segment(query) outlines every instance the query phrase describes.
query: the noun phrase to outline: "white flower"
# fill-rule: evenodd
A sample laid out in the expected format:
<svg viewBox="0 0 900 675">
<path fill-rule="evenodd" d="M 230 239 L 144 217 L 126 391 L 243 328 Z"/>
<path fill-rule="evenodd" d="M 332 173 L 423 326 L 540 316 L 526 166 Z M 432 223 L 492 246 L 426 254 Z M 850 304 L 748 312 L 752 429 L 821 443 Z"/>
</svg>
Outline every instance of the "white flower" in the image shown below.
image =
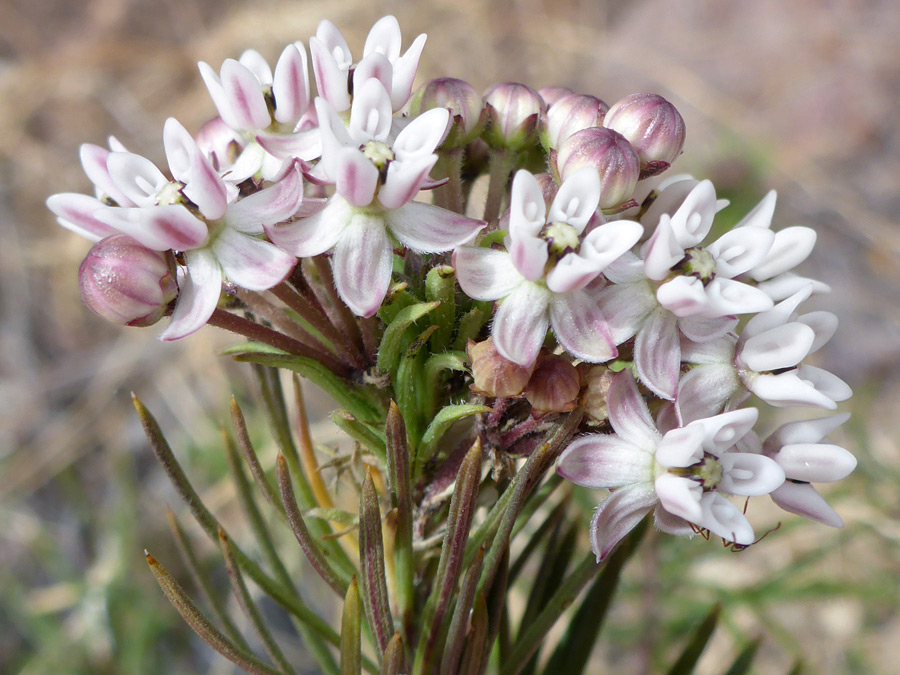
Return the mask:
<svg viewBox="0 0 900 675">
<path fill-rule="evenodd" d="M 524 366 L 534 363 L 550 325 L 560 344 L 572 355 L 589 362 L 603 362 L 616 356 L 615 343 L 606 326 L 606 320 L 596 301 L 585 289 L 607 266 L 631 248 L 644 232 L 639 222 L 617 221 L 597 226 L 584 235 L 586 226 L 595 214 L 600 200 L 600 177 L 593 168 L 586 167 L 569 177 L 560 187 L 548 212 L 539 183 L 533 175 L 523 170 L 516 174 L 512 187 L 507 252 L 480 247 L 460 247 L 454 257 L 459 284 L 466 294 L 478 300 L 502 300 L 492 325 L 494 344 L 503 357 Z"/>
<path fill-rule="evenodd" d="M 749 545 L 755 540 L 752 528 L 740 509 L 725 498 L 722 493 L 744 496 L 769 494 L 784 482 L 785 474 L 775 461 L 762 455 L 735 451 L 735 444 L 750 431 L 758 416 L 756 408 L 746 408 L 695 421 L 687 425 L 661 433 L 656 426 L 630 372 L 624 371 L 613 380 L 608 396 L 609 421 L 616 435 L 589 434 L 575 439 L 560 456 L 556 470 L 571 482 L 595 489 L 608 488 L 612 493 L 596 510 L 591 527 L 592 547 L 599 561 L 607 557 L 614 547 L 645 515 L 654 510 L 657 527 L 672 534 L 692 534 L 691 524 L 740 545 Z"/>
<path fill-rule="evenodd" d="M 434 149 L 441 142 L 449 121 L 449 113 L 443 108 L 430 110 L 414 119 L 392 139 L 393 117 L 387 92 L 378 80 L 367 80 L 354 97 L 349 125 L 345 126 L 329 103 L 318 97 L 315 103 L 319 119 L 323 145 L 322 157 L 314 172 L 318 180 L 335 184 L 335 193 L 318 214 L 268 230 L 270 238 L 282 248 L 299 257 L 311 257 L 331 250 L 336 289 L 341 297 L 356 315 L 371 316 L 379 309 L 391 280 L 393 237 L 410 249 L 423 252 L 444 252 L 470 239 L 485 224 L 452 212 L 412 200 L 427 182 L 429 173 L 437 159 Z"/>
</svg>

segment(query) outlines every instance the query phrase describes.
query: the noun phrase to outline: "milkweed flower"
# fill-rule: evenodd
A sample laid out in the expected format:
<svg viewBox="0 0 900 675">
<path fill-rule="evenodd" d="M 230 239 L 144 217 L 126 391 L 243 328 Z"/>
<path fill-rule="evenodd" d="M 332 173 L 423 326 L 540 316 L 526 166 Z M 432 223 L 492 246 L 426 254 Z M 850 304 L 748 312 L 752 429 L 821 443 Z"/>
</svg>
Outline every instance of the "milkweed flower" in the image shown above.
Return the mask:
<svg viewBox="0 0 900 675">
<path fill-rule="evenodd" d="M 785 482 L 785 472 L 774 460 L 761 454 L 737 451 L 735 445 L 750 431 L 759 416 L 756 408 L 745 408 L 694 421 L 687 425 L 662 432 L 652 421 L 649 410 L 630 371 L 623 371 L 615 377 L 608 393 L 607 408 L 614 434 L 590 434 L 574 439 L 558 459 L 557 471 L 565 478 L 579 485 L 596 489 L 610 489 L 611 493 L 596 510 L 591 525 L 592 547 L 599 561 L 606 558 L 618 542 L 652 510 L 657 527 L 666 532 L 689 535 L 699 527 L 738 545 L 748 545 L 754 542 L 754 530 L 740 509 L 723 495 L 757 496 L 771 493 Z"/>
<path fill-rule="evenodd" d="M 538 179 L 523 169 L 514 176 L 511 197 L 507 251 L 471 246 L 461 247 L 453 254 L 459 285 L 467 295 L 478 300 L 499 300 L 500 304 L 493 321 L 492 334 L 495 346 L 503 357 L 524 366 L 533 364 L 550 326 L 560 345 L 573 356 L 591 362 L 603 362 L 616 356 L 616 345 L 607 327 L 606 319 L 588 285 L 611 263 L 632 247 L 642 235 L 643 229 L 639 223 L 624 220 L 598 225 L 585 234 L 587 225 L 595 215 L 601 196 L 600 178 L 594 169 L 586 167 L 562 183 L 548 211 Z"/>
<path fill-rule="evenodd" d="M 330 103 L 321 97 L 315 101 L 323 143 L 323 155 L 313 172 L 317 180 L 335 185 L 335 192 L 320 211 L 312 216 L 268 230 L 270 238 L 283 249 L 298 257 L 310 257 L 331 251 L 335 282 L 339 295 L 355 314 L 366 317 L 375 314 L 382 302 L 390 285 L 394 240 L 414 251 L 427 252 L 447 251 L 471 239 L 485 223 L 428 204 L 411 201 L 429 180 L 428 175 L 437 160 L 434 150 L 444 137 L 450 115 L 444 107 L 430 110 L 415 118 L 396 134 L 389 95 L 380 80 L 370 78 L 354 96 L 349 124 L 345 126 Z"/>
</svg>

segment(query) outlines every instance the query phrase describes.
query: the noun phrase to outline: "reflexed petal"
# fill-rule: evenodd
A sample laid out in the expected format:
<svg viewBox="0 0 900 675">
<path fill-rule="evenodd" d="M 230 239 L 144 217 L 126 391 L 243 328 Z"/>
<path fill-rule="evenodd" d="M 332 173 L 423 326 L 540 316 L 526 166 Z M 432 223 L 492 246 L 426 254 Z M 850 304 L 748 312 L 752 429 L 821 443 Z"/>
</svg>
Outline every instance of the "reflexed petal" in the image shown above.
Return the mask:
<svg viewBox="0 0 900 675">
<path fill-rule="evenodd" d="M 677 409 L 680 422 L 685 424 L 720 413 L 728 400 L 739 389 L 740 383 L 733 367 L 728 363 L 696 366 L 680 378 L 676 400 Z"/>
<path fill-rule="evenodd" d="M 600 274 L 600 266 L 595 262 L 585 258 L 575 253 L 570 252 L 565 255 L 554 267 L 546 277 L 546 282 L 549 289 L 555 293 L 565 293 L 582 289 Z"/>
<path fill-rule="evenodd" d="M 192 136 L 175 118 L 168 118 L 164 126 L 164 146 L 169 167 L 175 180 L 185 184 L 182 193 L 199 208 L 203 216 L 213 221 L 221 218 L 227 208 L 227 193 L 225 184 L 208 160 L 200 151 Z"/>
<path fill-rule="evenodd" d="M 599 205 L 601 186 L 599 174 L 593 167 L 583 167 L 567 178 L 560 187 L 550 208 L 547 218 L 547 222 L 565 222 L 572 226 L 581 234 Z"/>
<path fill-rule="evenodd" d="M 544 277 L 544 271 L 549 255 L 546 241 L 536 236 L 531 236 L 525 232 L 514 238 L 510 237 L 509 250 L 512 260 L 518 271 L 529 281 L 536 281 Z"/>
<path fill-rule="evenodd" d="M 719 456 L 735 445 L 742 437 L 750 431 L 758 418 L 759 410 L 751 407 L 731 411 L 707 418 L 703 418 L 691 423 L 702 428 L 704 433 L 703 448 L 706 452 Z"/>
<path fill-rule="evenodd" d="M 665 473 L 656 478 L 654 485 L 656 493 L 662 507 L 671 513 L 686 520 L 696 523 L 700 520 L 702 513 L 700 503 L 702 491 L 701 485 L 695 481 L 688 478 L 669 473 Z"/>
<path fill-rule="evenodd" d="M 826 370 L 816 367 L 808 365 L 802 365 L 796 370 L 799 377 L 815 386 L 816 390 L 824 394 L 834 401 L 839 402 L 849 399 L 852 395 L 852 389 L 840 378 Z"/>
<path fill-rule="evenodd" d="M 788 481 L 769 495 L 773 501 L 784 510 L 832 527 L 841 528 L 844 524 L 842 518 L 831 508 L 820 494 L 810 484 L 801 484 Z"/>
<path fill-rule="evenodd" d="M 724 472 L 718 488 L 728 493 L 741 496 L 759 496 L 770 493 L 782 484 L 785 479 L 785 473 L 781 466 L 771 459 L 762 455 L 738 452 L 729 452 L 718 457 Z"/>
<path fill-rule="evenodd" d="M 49 210 L 57 216 L 60 225 L 78 234 L 95 242 L 118 232 L 118 230 L 95 216 L 98 211 L 117 207 L 107 207 L 100 200 L 87 195 L 75 193 L 62 193 L 53 195 L 47 199 L 46 204 Z"/>
<path fill-rule="evenodd" d="M 707 317 L 716 317 L 729 315 L 761 312 L 770 309 L 773 305 L 772 299 L 765 293 L 757 288 L 729 279 L 717 277 L 706 286 L 706 294 L 708 301 L 708 306 L 704 313 Z"/>
<path fill-rule="evenodd" d="M 691 537 L 695 535 L 696 531 L 691 523 L 670 513 L 659 504 L 654 510 L 654 523 L 657 529 L 668 534 Z"/>
<path fill-rule="evenodd" d="M 601 290 L 598 296 L 598 303 L 606 317 L 612 338 L 616 344 L 621 344 L 636 334 L 645 320 L 657 305 L 654 293 L 649 283 L 645 281 L 631 283 L 611 285 Z"/>
<path fill-rule="evenodd" d="M 796 366 L 811 350 L 815 336 L 814 330 L 801 323 L 795 322 L 776 327 L 750 338 L 744 342 L 739 351 L 739 357 L 748 368 L 757 372 L 772 371 Z"/>
<path fill-rule="evenodd" d="M 817 294 L 822 293 L 828 293 L 832 290 L 829 285 L 817 280 L 804 277 L 788 272 L 759 283 L 757 287 L 771 297 L 773 301 L 777 302 L 786 298 L 811 285 L 813 293 Z"/>
<path fill-rule="evenodd" d="M 492 332 L 495 346 L 503 357 L 522 366 L 530 366 L 535 360 L 547 334 L 549 319 L 547 308 L 550 300 L 550 292 L 532 282 L 523 282 L 504 298 L 494 318 Z"/>
<path fill-rule="evenodd" d="M 815 352 L 823 346 L 829 341 L 836 331 L 838 326 L 838 317 L 833 313 L 826 311 L 813 311 L 800 316 L 797 320 L 800 323 L 810 327 L 815 333 L 815 338 L 812 345 L 809 350 L 810 354 Z"/>
<path fill-rule="evenodd" d="M 208 238 L 207 224 L 193 216 L 188 209 L 181 205 L 167 205 L 142 208 L 109 208 L 98 211 L 94 214 L 96 218 L 133 238 L 145 247 L 160 251 L 170 250 L 183 251 L 198 248 L 204 245 Z"/>
<path fill-rule="evenodd" d="M 602 270 L 626 253 L 634 246 L 643 234 L 643 228 L 639 223 L 631 221 L 615 221 L 595 228 L 585 237 L 579 250 L 580 255 L 596 263 Z"/>
<path fill-rule="evenodd" d="M 570 354 L 589 363 L 601 363 L 616 357 L 617 351 L 610 335 L 605 318 L 595 298 L 583 290 L 576 290 L 565 294 L 554 294 L 550 302 L 550 320 L 555 336 L 562 347 Z"/>
<path fill-rule="evenodd" d="M 127 207 L 134 206 L 134 202 L 127 198 L 114 183 L 109 173 L 107 162 L 110 153 L 108 149 L 92 144 L 86 143 L 81 145 L 79 151 L 81 163 L 86 175 L 96 187 L 100 194 L 108 197 L 115 201 L 119 206 Z"/>
<path fill-rule="evenodd" d="M 401 48 L 401 31 L 397 19 L 391 15 L 387 15 L 378 20 L 371 28 L 365 42 L 363 53 L 365 57 L 374 53 L 383 55 L 392 62 L 399 57 Z"/>
<path fill-rule="evenodd" d="M 508 253 L 488 248 L 469 246 L 460 246 L 454 253 L 453 261 L 459 285 L 468 296 L 477 300 L 496 300 L 509 294 L 523 279 L 514 266 Z"/>
<path fill-rule="evenodd" d="M 321 156 L 322 152 L 322 138 L 318 128 L 313 128 L 290 134 L 276 134 L 261 132 L 257 133 L 255 137 L 258 144 L 268 153 L 280 159 L 287 160 L 298 158 L 304 161 L 309 162 Z"/>
<path fill-rule="evenodd" d="M 267 235 L 276 245 L 295 256 L 303 258 L 310 257 L 326 252 L 336 245 L 346 227 L 354 216 L 355 211 L 348 203 L 338 196 L 334 196 L 328 202 L 323 210 L 309 217 L 267 229 Z"/>
<path fill-rule="evenodd" d="M 232 59 L 226 59 L 221 68 L 221 84 L 229 102 L 231 111 L 237 124 L 235 128 L 243 130 L 254 130 L 266 128 L 271 124 L 271 117 L 264 98 L 259 80 L 247 67 Z"/>
<path fill-rule="evenodd" d="M 467 242 L 480 230 L 485 226 L 484 222 L 471 219 L 451 211 L 421 202 L 408 202 L 398 208 L 388 211 L 384 216 L 387 225 L 399 241 L 409 248 L 423 252 L 441 252 L 450 250 Z"/>
<path fill-rule="evenodd" d="M 510 202 L 510 216 L 509 229 L 511 238 L 515 240 L 521 237 L 536 237 L 546 223 L 545 217 L 546 211 L 542 190 L 535 177 L 530 173 L 524 170 L 519 170 L 513 179 Z"/>
<path fill-rule="evenodd" d="M 738 323 L 737 317 L 729 316 L 710 318 L 695 315 L 688 317 L 679 317 L 678 324 L 679 329 L 684 336 L 690 340 L 701 343 L 719 339 L 724 337 L 735 329 Z"/>
<path fill-rule="evenodd" d="M 336 288 L 340 296 L 352 311 L 359 316 L 367 317 L 375 314 L 380 307 L 390 285 L 392 264 L 392 251 L 384 224 L 380 218 L 357 213 L 346 226 L 335 248 L 332 261 Z"/>
<path fill-rule="evenodd" d="M 359 150 L 347 147 L 338 152 L 334 175 L 336 192 L 351 205 L 358 207 L 364 207 L 370 205 L 374 199 L 379 176 L 378 169 Z"/>
<path fill-rule="evenodd" d="M 272 89 L 275 100 L 275 108 L 274 117 L 280 124 L 294 124 L 308 110 L 310 103 L 310 92 L 307 65 L 307 57 L 305 48 L 301 42 L 296 42 L 285 47 L 276 65 L 273 81 Z"/>
<path fill-rule="evenodd" d="M 772 457 L 784 471 L 787 476 L 792 479 L 806 482 L 832 482 L 841 480 L 849 475 L 855 468 L 858 461 L 850 452 L 843 448 L 832 444 L 810 443 L 785 445 Z"/>
<path fill-rule="evenodd" d="M 414 199 L 428 178 L 429 173 L 437 160 L 437 155 L 433 154 L 420 157 L 416 157 L 402 161 L 391 162 L 388 167 L 385 181 L 378 191 L 378 201 L 387 209 L 396 209 L 400 207 Z"/>
<path fill-rule="evenodd" d="M 391 100 L 394 111 L 400 110 L 409 100 L 420 57 L 426 41 L 426 34 L 420 34 L 413 42 L 404 54 L 393 61 L 393 76 L 391 94 Z"/>
<path fill-rule="evenodd" d="M 823 439 L 830 433 L 846 422 L 850 417 L 850 413 L 842 413 L 817 419 L 797 421 L 782 425 L 766 440 L 766 450 L 772 448 L 776 450 L 782 445 L 809 443 L 817 443 Z"/>
<path fill-rule="evenodd" d="M 651 313 L 638 332 L 634 347 L 634 361 L 638 376 L 649 389 L 662 398 L 674 401 L 677 390 L 681 364 L 681 351 L 676 319 L 673 314 L 663 309 L 659 308 Z"/>
<path fill-rule="evenodd" d="M 662 215 L 659 224 L 651 237 L 642 248 L 644 259 L 644 270 L 647 278 L 658 281 L 664 279 L 669 273 L 672 267 L 683 259 L 685 254 L 684 249 L 677 242 L 670 219 L 667 215 Z"/>
<path fill-rule="evenodd" d="M 700 502 L 702 510 L 702 518 L 696 523 L 707 529 L 712 533 L 728 541 L 732 541 L 740 545 L 747 546 L 753 543 L 755 536 L 752 528 L 740 509 L 716 492 L 707 492 L 702 495 Z"/>
<path fill-rule="evenodd" d="M 155 205 L 158 192 L 168 181 L 158 168 L 149 160 L 139 155 L 132 153 L 112 152 L 107 159 L 107 165 L 111 179 L 120 192 L 132 203 L 142 207 Z"/>
<path fill-rule="evenodd" d="M 170 341 L 182 338 L 200 329 L 209 319 L 216 307 L 221 291 L 222 275 L 221 270 L 213 254 L 209 250 L 202 249 L 184 252 L 187 269 L 169 325 L 158 338 L 164 341 Z"/>
<path fill-rule="evenodd" d="M 643 261 L 632 252 L 628 251 L 611 263 L 604 271 L 604 276 L 612 282 L 616 284 L 635 283 L 646 279 L 643 268 Z"/>
<path fill-rule="evenodd" d="M 774 214 L 777 198 L 777 192 L 771 189 L 765 196 L 735 227 L 738 228 L 748 227 L 769 229 Z"/>
<path fill-rule="evenodd" d="M 676 242 L 683 249 L 695 246 L 702 242 L 710 231 L 717 208 L 715 190 L 712 183 L 707 179 L 699 183 L 692 189 L 676 212 L 671 216 L 671 225 Z"/>
<path fill-rule="evenodd" d="M 688 467 L 700 461 L 703 457 L 703 446 L 704 432 L 703 428 L 696 425 L 669 430 L 662 438 L 655 453 L 655 460 L 662 466 L 667 468 L 682 467 Z"/>
<path fill-rule="evenodd" d="M 270 243 L 242 233 L 230 228 L 224 228 L 210 247 L 217 258 L 226 277 L 239 286 L 249 290 L 260 291 L 269 289 L 284 281 L 296 263 L 297 259 Z"/>
<path fill-rule="evenodd" d="M 637 483 L 649 483 L 651 479 L 653 455 L 613 435 L 591 434 L 574 439 L 558 459 L 557 472 L 564 478 L 579 485 L 595 489 L 604 488 L 614 488 Z"/>
<path fill-rule="evenodd" d="M 653 422 L 646 404 L 639 392 L 633 376 L 630 370 L 624 370 L 615 376 L 609 390 L 607 397 L 607 404 L 609 420 L 614 430 L 622 439 L 626 440 L 640 448 L 650 452 L 654 452 L 660 440 L 660 436 Z"/>
<path fill-rule="evenodd" d="M 348 90 L 348 72 L 351 58 L 345 42 L 340 38 L 343 43 L 343 50 L 339 54 L 341 58 L 340 64 L 335 58 L 336 50 L 330 49 L 319 37 L 312 37 L 309 41 L 310 55 L 318 94 L 338 112 L 343 112 L 351 107 L 351 99 Z M 346 66 L 343 58 L 346 57 Z"/>
<path fill-rule="evenodd" d="M 799 375 L 797 369 L 778 374 L 762 374 L 750 380 L 747 384 L 749 390 L 763 400 L 775 407 L 812 406 L 832 410 L 836 408 L 836 402 L 823 392 L 818 391 L 816 386 Z"/>
<path fill-rule="evenodd" d="M 775 236 L 770 230 L 758 227 L 734 228 L 705 249 L 716 258 L 716 275 L 727 278 L 733 278 L 751 269 L 762 261 L 771 247 Z"/>
<path fill-rule="evenodd" d="M 442 141 L 450 122 L 449 111 L 445 108 L 436 108 L 427 111 L 412 120 L 397 136 L 392 146 L 397 160 L 404 161 L 414 158 L 430 156 Z"/>
<path fill-rule="evenodd" d="M 281 181 L 265 189 L 246 196 L 230 205 L 225 215 L 225 223 L 236 230 L 249 234 L 261 234 L 265 228 L 287 220 L 297 212 L 303 199 L 303 185 L 299 170 L 295 168 Z"/>
<path fill-rule="evenodd" d="M 701 281 L 695 277 L 678 276 L 661 285 L 657 290 L 656 297 L 659 304 L 677 317 L 689 317 L 708 311 L 708 297 Z"/>
<path fill-rule="evenodd" d="M 752 269 L 751 274 L 752 278 L 757 281 L 762 281 L 770 279 L 790 270 L 805 260 L 813 250 L 817 236 L 815 231 L 807 227 L 796 226 L 786 228 L 777 232 L 773 243 L 765 258 Z"/>
<path fill-rule="evenodd" d="M 698 342 L 685 338 L 681 339 L 682 362 L 697 365 L 726 365 L 731 367 L 734 358 L 736 337 L 731 335 L 703 342 Z"/>
<path fill-rule="evenodd" d="M 812 294 L 812 287 L 807 285 L 789 297 L 781 301 L 771 309 L 752 317 L 747 323 L 741 335 L 741 339 L 745 341 L 751 337 L 762 334 L 776 327 L 789 323 L 798 306 Z"/>
<path fill-rule="evenodd" d="M 620 488 L 611 493 L 609 497 L 597 507 L 591 522 L 591 536 L 592 548 L 597 558 L 598 563 L 603 561 L 615 547 L 643 518 L 658 501 L 652 484 L 647 483 Z"/>
<path fill-rule="evenodd" d="M 364 82 L 362 88 L 354 93 L 348 129 L 351 136 L 355 142 L 361 145 L 371 140 L 375 140 L 383 142 L 387 141 L 393 121 L 389 95 L 380 81 L 376 79 L 369 79 Z"/>
</svg>

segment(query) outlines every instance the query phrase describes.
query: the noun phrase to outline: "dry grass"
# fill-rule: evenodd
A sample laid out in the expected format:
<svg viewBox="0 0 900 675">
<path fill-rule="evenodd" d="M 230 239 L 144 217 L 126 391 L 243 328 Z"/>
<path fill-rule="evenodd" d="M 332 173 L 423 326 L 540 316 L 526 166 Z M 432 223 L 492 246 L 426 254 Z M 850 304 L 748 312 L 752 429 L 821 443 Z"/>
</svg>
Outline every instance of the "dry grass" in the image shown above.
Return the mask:
<svg viewBox="0 0 900 675">
<path fill-rule="evenodd" d="M 810 271 L 835 287 L 826 304 L 842 316 L 841 330 L 819 360 L 859 389 L 851 444 L 862 466 L 836 500 L 849 525 L 842 534 L 807 526 L 775 535 L 741 557 L 699 556 L 691 570 L 701 600 L 732 592 L 743 599 L 702 664 L 702 672 L 720 672 L 736 636 L 766 635 L 760 673 L 786 669 L 795 654 L 805 654 L 817 672 L 852 672 L 859 668 L 891 672 L 900 625 L 896 610 L 900 505 L 895 485 L 900 469 L 897 414 L 900 299 L 900 229 L 894 216 L 900 203 L 900 142 L 895 110 L 900 90 L 900 12 L 892 0 L 784 3 L 766 0 L 751 3 L 569 0 L 370 2 L 360 0 L 254 3 L 160 0 L 93 0 L 82 3 L 7 1 L 0 6 L 0 320 L 0 515 L 6 525 L 0 535 L 0 598 L 0 664 L 25 664 L 38 625 L 60 625 L 59 643 L 81 643 L 102 672 L 138 672 L 116 662 L 120 653 L 84 604 L 92 589 L 119 575 L 142 575 L 139 552 L 163 525 L 159 507 L 143 507 L 169 498 L 137 435 L 126 392 L 136 389 L 183 445 L 209 448 L 232 387 L 247 388 L 241 376 L 212 354 L 226 339 L 207 332 L 176 345 L 158 344 L 153 329 L 121 331 L 105 326 L 80 307 L 75 278 L 88 244 L 57 227 L 42 205 L 49 193 L 88 188 L 76 157 L 81 141 L 101 143 L 111 133 L 135 150 L 160 160 L 162 123 L 172 115 L 193 130 L 213 112 L 193 64 L 201 58 L 214 64 L 252 45 L 271 58 L 285 42 L 313 35 L 318 20 L 326 16 L 343 28 L 351 45 L 360 45 L 370 24 L 383 13 L 397 13 L 406 35 L 429 32 L 422 76 L 466 76 L 478 89 L 500 80 L 521 80 L 538 87 L 556 83 L 599 95 L 610 103 L 630 91 L 655 90 L 672 98 L 687 119 L 689 135 L 682 167 L 714 178 L 739 197 L 742 183 L 757 199 L 770 184 L 780 189 L 779 224 L 809 223 L 821 236 Z M 768 594 L 761 603 L 746 594 L 817 550 L 824 554 L 795 581 L 814 589 L 781 602 Z M 120 540 L 134 549 L 109 552 L 110 510 L 131 510 L 142 535 Z"/>
</svg>

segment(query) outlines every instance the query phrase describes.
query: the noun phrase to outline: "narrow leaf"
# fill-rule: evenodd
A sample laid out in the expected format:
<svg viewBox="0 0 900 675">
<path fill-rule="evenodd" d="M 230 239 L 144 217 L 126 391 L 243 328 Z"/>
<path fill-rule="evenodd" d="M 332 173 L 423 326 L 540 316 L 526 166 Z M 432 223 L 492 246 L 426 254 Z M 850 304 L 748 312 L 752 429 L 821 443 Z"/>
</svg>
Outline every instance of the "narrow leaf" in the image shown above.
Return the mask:
<svg viewBox="0 0 900 675">
<path fill-rule="evenodd" d="M 464 654 L 458 671 L 459 675 L 477 675 L 482 671 L 483 654 L 488 647 L 489 617 L 485 596 L 479 594 L 476 598 L 472 612 L 471 627 L 467 637 Z"/>
<path fill-rule="evenodd" d="M 286 659 L 283 653 L 271 635 L 248 591 L 235 559 L 228 537 L 223 530 L 219 529 L 220 546 L 224 557 L 229 578 L 235 596 L 243 611 L 256 631 L 266 652 L 272 661 L 282 672 L 289 673 L 295 672 Z"/>
<path fill-rule="evenodd" d="M 478 338 L 482 328 L 490 318 L 491 313 L 477 306 L 467 312 L 459 319 L 456 337 L 451 345 L 453 349 L 459 351 L 463 351 L 469 340 L 474 340 Z"/>
<path fill-rule="evenodd" d="M 227 659 L 253 675 L 280 675 L 277 671 L 265 664 L 249 653 L 229 640 L 202 614 L 180 586 L 152 555 L 145 553 L 146 560 L 157 582 L 170 602 L 200 638 Z"/>
<path fill-rule="evenodd" d="M 668 671 L 669 675 L 690 675 L 693 671 L 716 627 L 721 613 L 721 606 L 716 604 L 698 627 L 678 659 Z"/>
<path fill-rule="evenodd" d="M 748 644 L 741 652 L 729 668 L 724 675 L 744 675 L 749 672 L 761 643 L 761 638 L 757 638 Z"/>
<path fill-rule="evenodd" d="M 414 304 L 401 310 L 386 328 L 379 347 L 377 359 L 377 368 L 384 373 L 393 373 L 398 366 L 404 345 L 403 337 L 407 328 L 439 306 L 440 302 L 427 302 Z"/>
<path fill-rule="evenodd" d="M 441 675 L 454 675 L 457 671 L 457 667 L 464 647 L 469 616 L 472 608 L 485 553 L 484 546 L 478 552 L 465 574 L 461 585 L 448 630 L 445 646 L 442 657 Z"/>
<path fill-rule="evenodd" d="M 340 675 L 359 675 L 361 671 L 361 612 L 359 591 L 355 577 L 349 585 L 345 599 L 341 624 L 340 651 Z"/>
<path fill-rule="evenodd" d="M 415 448 L 419 443 L 425 424 L 424 406 L 426 401 L 424 394 L 425 389 L 424 372 L 424 367 L 427 350 L 423 350 L 430 335 L 437 329 L 437 325 L 433 325 L 428 328 L 412 341 L 404 351 L 394 376 L 393 387 L 397 404 L 403 416 L 410 445 Z"/>
<path fill-rule="evenodd" d="M 400 632 L 396 632 L 389 642 L 384 654 L 384 659 L 382 665 L 381 675 L 400 675 L 405 672 L 405 659 L 403 641 Z"/>
<path fill-rule="evenodd" d="M 467 361 L 464 352 L 454 351 L 430 354 L 424 364 L 423 410 L 427 419 L 433 417 L 439 392 L 441 391 L 441 377 L 447 371 L 468 372 Z"/>
<path fill-rule="evenodd" d="M 455 272 L 452 266 L 446 265 L 437 265 L 427 272 L 425 284 L 426 300 L 441 303 L 434 311 L 432 319 L 439 329 L 431 336 L 431 352 L 436 353 L 443 352 L 449 345 L 455 324 Z"/>
<path fill-rule="evenodd" d="M 440 410 L 428 426 L 423 436 L 415 458 L 415 466 L 419 466 L 428 461 L 434 454 L 441 439 L 451 425 L 457 421 L 473 415 L 489 412 L 490 408 L 486 406 L 466 404 L 446 406 Z M 414 475 L 418 474 L 414 470 Z"/>
<path fill-rule="evenodd" d="M 349 412 L 345 410 L 336 410 L 330 415 L 334 424 L 361 445 L 366 448 L 383 463 L 386 461 L 386 444 L 381 431 L 366 423 L 361 422 Z"/>
<path fill-rule="evenodd" d="M 331 521 L 343 526 L 352 526 L 354 527 L 358 525 L 358 515 L 335 508 L 313 508 L 305 511 L 304 515 L 308 518 L 314 518 Z"/>
<path fill-rule="evenodd" d="M 413 612 L 415 603 L 415 567 L 413 557 L 412 530 L 412 505 L 409 456 L 404 421 L 396 404 L 391 402 L 388 412 L 385 431 L 387 454 L 388 477 L 392 508 L 396 510 L 396 533 L 394 546 L 397 601 L 403 633 L 408 642 L 415 631 Z"/>
<path fill-rule="evenodd" d="M 361 575 L 360 579 L 363 604 L 371 627 L 374 633 L 379 650 L 383 654 L 394 632 L 393 619 L 391 615 L 386 582 L 384 552 L 381 516 L 377 493 L 371 475 L 368 470 L 362 486 L 360 501 L 359 522 L 360 537 L 359 544 Z"/>
<path fill-rule="evenodd" d="M 563 500 L 557 506 L 553 508 L 538 528 L 533 533 L 529 535 L 526 544 L 510 568 L 510 583 L 513 583 L 533 553 L 542 545 L 544 541 L 555 529 L 561 521 L 569 505 L 568 500 Z"/>
<path fill-rule="evenodd" d="M 261 465 L 257 454 L 250 439 L 243 413 L 235 397 L 232 397 L 230 407 L 232 422 L 235 431 L 238 447 L 249 467 L 254 480 L 260 491 L 272 507 L 278 511 L 278 503 L 277 492 L 266 475 Z"/>
</svg>

